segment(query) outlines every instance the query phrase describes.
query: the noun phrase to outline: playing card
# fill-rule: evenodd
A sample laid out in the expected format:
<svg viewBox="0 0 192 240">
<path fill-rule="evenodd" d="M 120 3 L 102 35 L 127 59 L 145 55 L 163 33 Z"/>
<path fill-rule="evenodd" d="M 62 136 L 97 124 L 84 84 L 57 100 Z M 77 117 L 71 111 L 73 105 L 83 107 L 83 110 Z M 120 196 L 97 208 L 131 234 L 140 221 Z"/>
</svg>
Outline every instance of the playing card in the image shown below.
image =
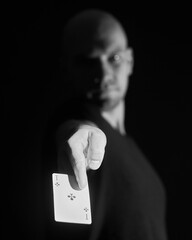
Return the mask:
<svg viewBox="0 0 192 240">
<path fill-rule="evenodd" d="M 52 176 L 53 189 L 54 209 L 54 213 L 55 221 L 60 222 L 77 223 L 88 224 L 92 224 L 91 213 L 90 198 L 89 193 L 89 189 L 88 185 L 82 190 L 75 190 L 72 186 L 72 181 L 71 181 L 74 177 L 69 175 L 56 173 L 53 173 Z"/>
</svg>

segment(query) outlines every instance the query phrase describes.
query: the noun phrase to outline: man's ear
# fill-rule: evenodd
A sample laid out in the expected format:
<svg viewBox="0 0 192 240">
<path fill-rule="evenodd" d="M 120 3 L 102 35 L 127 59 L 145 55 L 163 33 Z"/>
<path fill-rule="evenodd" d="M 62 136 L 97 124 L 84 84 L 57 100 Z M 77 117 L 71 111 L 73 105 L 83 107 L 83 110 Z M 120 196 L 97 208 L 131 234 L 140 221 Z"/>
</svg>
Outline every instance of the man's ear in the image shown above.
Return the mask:
<svg viewBox="0 0 192 240">
<path fill-rule="evenodd" d="M 133 72 L 134 62 L 133 49 L 131 48 L 127 48 L 125 54 L 125 58 L 128 64 L 129 68 L 129 74 L 131 75 Z"/>
</svg>

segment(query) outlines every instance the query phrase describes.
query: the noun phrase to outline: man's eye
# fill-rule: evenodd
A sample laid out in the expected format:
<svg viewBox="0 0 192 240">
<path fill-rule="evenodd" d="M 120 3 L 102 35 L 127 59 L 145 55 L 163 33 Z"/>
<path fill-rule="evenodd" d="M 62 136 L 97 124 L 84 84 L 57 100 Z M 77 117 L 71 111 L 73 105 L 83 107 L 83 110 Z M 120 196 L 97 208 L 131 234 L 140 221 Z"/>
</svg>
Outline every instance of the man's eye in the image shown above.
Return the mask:
<svg viewBox="0 0 192 240">
<path fill-rule="evenodd" d="M 119 63 L 121 60 L 121 56 L 118 54 L 114 54 L 116 55 L 113 55 L 110 59 L 111 62 L 115 63 Z"/>
</svg>

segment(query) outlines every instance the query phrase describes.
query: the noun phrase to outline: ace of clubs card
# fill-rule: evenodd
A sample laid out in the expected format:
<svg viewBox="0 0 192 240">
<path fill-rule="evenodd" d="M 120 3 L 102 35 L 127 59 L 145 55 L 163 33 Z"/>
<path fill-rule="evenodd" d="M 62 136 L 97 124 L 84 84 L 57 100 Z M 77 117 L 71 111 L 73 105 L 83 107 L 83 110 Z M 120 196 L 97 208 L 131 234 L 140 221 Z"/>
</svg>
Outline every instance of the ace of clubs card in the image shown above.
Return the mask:
<svg viewBox="0 0 192 240">
<path fill-rule="evenodd" d="M 91 224 L 92 222 L 91 211 L 90 201 L 89 188 L 88 183 L 87 186 L 82 190 L 76 190 L 72 187 L 70 179 L 75 178 L 71 176 L 66 174 L 57 173 L 53 173 L 52 176 L 53 192 L 54 214 L 55 221 L 60 222 L 76 223 L 83 224 Z"/>
</svg>

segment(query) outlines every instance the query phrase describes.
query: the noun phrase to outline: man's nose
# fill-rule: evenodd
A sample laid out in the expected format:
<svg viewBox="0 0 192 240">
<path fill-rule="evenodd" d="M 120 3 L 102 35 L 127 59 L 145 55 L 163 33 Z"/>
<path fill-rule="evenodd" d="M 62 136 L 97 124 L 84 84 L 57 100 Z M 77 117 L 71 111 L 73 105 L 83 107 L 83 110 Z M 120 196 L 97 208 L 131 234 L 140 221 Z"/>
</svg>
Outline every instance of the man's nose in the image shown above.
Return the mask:
<svg viewBox="0 0 192 240">
<path fill-rule="evenodd" d="M 98 65 L 98 70 L 96 79 L 97 83 L 98 83 L 104 86 L 104 85 L 109 83 L 109 82 L 113 81 L 113 73 L 112 69 L 110 65 L 107 61 L 100 61 Z"/>
</svg>

